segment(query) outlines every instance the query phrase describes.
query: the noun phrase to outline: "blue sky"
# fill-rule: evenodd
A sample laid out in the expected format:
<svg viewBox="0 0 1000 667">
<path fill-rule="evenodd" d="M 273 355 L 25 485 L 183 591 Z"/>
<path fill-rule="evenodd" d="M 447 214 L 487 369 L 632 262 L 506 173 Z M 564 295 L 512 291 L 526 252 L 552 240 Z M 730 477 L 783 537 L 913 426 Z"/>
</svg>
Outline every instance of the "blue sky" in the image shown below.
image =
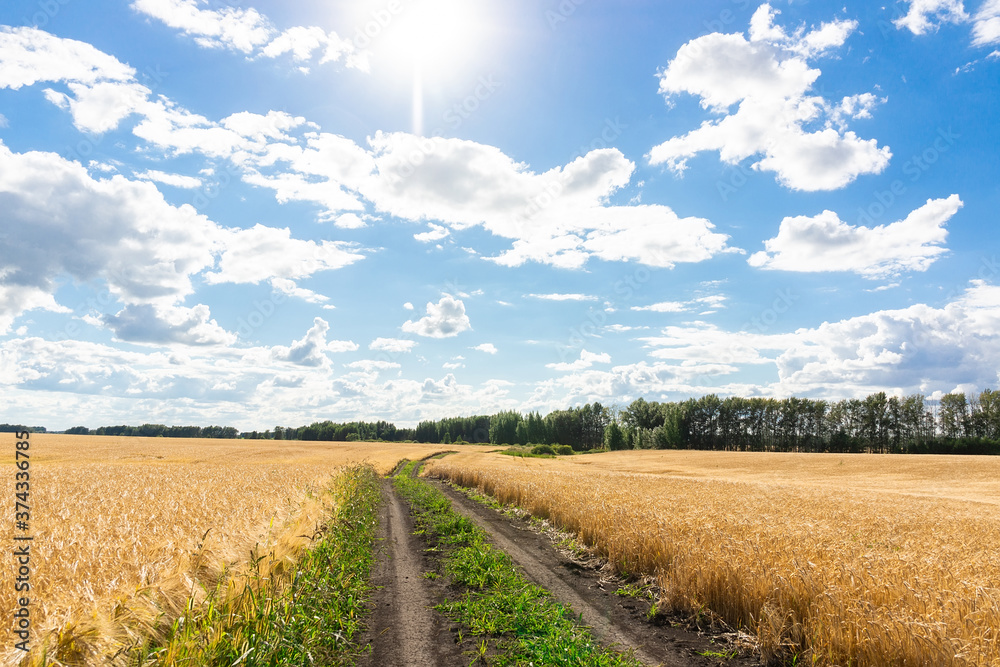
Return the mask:
<svg viewBox="0 0 1000 667">
<path fill-rule="evenodd" d="M 545 411 L 595 401 L 609 405 L 717 394 L 843 398 L 879 391 L 930 396 L 995 387 L 1000 379 L 1000 246 L 997 241 L 1000 41 L 1000 1 L 916 0 L 885 4 L 727 1 L 690 3 L 578 0 L 377 0 L 339 3 L 199 0 L 11 0 L 0 7 L 0 419 L 59 428 L 117 423 L 230 424 L 246 429 L 332 420 L 388 419 L 399 423 L 512 408 Z"/>
</svg>

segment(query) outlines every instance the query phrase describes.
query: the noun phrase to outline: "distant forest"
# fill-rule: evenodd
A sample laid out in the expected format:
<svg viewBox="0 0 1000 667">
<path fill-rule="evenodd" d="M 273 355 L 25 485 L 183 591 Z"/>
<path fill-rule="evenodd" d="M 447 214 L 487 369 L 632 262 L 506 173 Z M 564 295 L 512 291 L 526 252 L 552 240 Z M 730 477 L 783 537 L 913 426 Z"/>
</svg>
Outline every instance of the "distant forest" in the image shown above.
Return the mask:
<svg viewBox="0 0 1000 667">
<path fill-rule="evenodd" d="M 793 398 L 782 399 L 707 396 L 680 402 L 654 402 L 638 399 L 622 410 L 595 403 L 547 414 L 506 411 L 495 414 L 422 421 L 414 428 L 400 428 L 387 421 L 342 423 L 325 421 L 299 427 L 277 427 L 264 431 L 241 432 L 229 426 L 187 427 L 156 425 L 102 427 L 94 430 L 79 426 L 66 431 L 71 434 L 164 437 L 269 439 L 273 440 L 414 442 L 444 444 L 478 443 L 498 445 L 564 444 L 578 451 L 596 449 L 688 449 L 734 451 L 873 453 L 1000 454 L 1000 391 L 986 390 L 977 396 L 955 393 L 944 395 L 936 405 L 929 405 L 924 396 L 895 397 L 879 392 L 865 398 L 834 401 Z"/>
</svg>

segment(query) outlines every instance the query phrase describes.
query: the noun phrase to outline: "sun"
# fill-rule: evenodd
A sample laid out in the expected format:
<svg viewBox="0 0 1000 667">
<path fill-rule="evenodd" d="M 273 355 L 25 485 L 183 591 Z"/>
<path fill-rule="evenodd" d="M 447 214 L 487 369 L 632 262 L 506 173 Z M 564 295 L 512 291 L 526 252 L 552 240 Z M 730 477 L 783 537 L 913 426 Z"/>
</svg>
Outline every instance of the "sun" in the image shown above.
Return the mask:
<svg viewBox="0 0 1000 667">
<path fill-rule="evenodd" d="M 423 90 L 425 82 L 433 80 L 442 81 L 449 79 L 468 67 L 477 53 L 481 52 L 486 21 L 477 3 L 469 0 L 413 0 L 401 4 L 401 9 L 393 18 L 382 45 L 386 57 L 398 66 L 405 67 L 412 76 L 413 94 L 413 132 L 421 135 L 423 130 Z"/>
<path fill-rule="evenodd" d="M 480 31 L 482 18 L 476 7 L 477 3 L 466 0 L 413 0 L 404 4 L 394 22 L 387 46 L 397 60 L 411 62 L 424 68 L 430 72 L 434 70 L 447 70 L 475 50 L 476 39 Z"/>
</svg>

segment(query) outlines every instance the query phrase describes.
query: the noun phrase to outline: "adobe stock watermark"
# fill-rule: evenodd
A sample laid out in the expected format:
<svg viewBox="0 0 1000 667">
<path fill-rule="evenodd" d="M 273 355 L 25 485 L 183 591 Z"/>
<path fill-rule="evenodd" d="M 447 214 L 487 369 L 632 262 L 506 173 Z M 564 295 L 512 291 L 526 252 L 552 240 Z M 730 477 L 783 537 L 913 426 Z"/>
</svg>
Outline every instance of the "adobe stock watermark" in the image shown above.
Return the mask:
<svg viewBox="0 0 1000 667">
<path fill-rule="evenodd" d="M 368 49 L 389 27 L 393 22 L 404 10 L 404 3 L 400 0 L 390 0 L 383 8 L 372 11 L 369 19 L 363 25 L 356 28 L 351 38 L 353 44 L 356 50 L 361 51 Z"/>
<path fill-rule="evenodd" d="M 246 316 L 238 318 L 236 332 L 241 338 L 248 341 L 254 332 L 258 330 L 278 312 L 280 308 L 289 298 L 285 293 L 275 289 L 270 296 L 262 301 L 254 300 L 251 309 Z"/>
<path fill-rule="evenodd" d="M 759 314 L 749 319 L 740 329 L 738 335 L 765 335 L 771 332 L 772 328 L 786 315 L 790 312 L 801 297 L 790 288 L 776 290 L 774 300 L 762 309 Z M 745 355 L 745 348 L 751 345 L 749 341 L 744 344 L 737 338 L 731 342 L 727 349 L 714 360 L 717 365 L 730 366 L 739 362 Z M 729 373 L 721 371 L 700 373 L 692 377 L 692 383 L 696 386 L 707 386 L 712 380 Z"/>
<path fill-rule="evenodd" d="M 561 362 L 565 363 L 579 354 L 588 339 L 599 338 L 601 330 L 608 324 L 608 313 L 618 309 L 623 302 L 627 303 L 649 283 L 652 278 L 652 272 L 650 268 L 640 264 L 630 273 L 624 275 L 611 286 L 618 300 L 605 302 L 604 307 L 600 309 L 590 307 L 584 317 L 583 321 L 569 329 L 569 334 L 565 344 L 556 344 L 556 351 Z"/>
<path fill-rule="evenodd" d="M 46 27 L 61 11 L 63 7 L 71 3 L 74 0 L 41 0 L 36 4 L 37 10 L 29 18 L 26 14 L 22 19 L 22 25 L 42 29 Z"/>
<path fill-rule="evenodd" d="M 550 9 L 546 11 L 544 16 L 550 30 L 555 31 L 562 24 L 567 22 L 580 6 L 584 4 L 587 0 L 561 0 L 554 10 Z"/>
</svg>

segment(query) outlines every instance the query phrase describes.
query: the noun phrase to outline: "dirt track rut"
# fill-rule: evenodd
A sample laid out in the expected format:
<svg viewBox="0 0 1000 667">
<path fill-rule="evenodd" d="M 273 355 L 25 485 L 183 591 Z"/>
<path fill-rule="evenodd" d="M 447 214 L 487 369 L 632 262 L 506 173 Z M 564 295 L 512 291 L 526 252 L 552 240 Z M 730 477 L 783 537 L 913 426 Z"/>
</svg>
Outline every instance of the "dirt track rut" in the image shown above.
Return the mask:
<svg viewBox="0 0 1000 667">
<path fill-rule="evenodd" d="M 379 558 L 372 577 L 376 588 L 373 601 L 372 624 L 365 640 L 372 645 L 372 652 L 361 664 L 374 667 L 419 666 L 463 666 L 468 665 L 448 628 L 448 621 L 432 608 L 439 601 L 435 585 L 422 575 L 432 567 L 425 559 L 423 541 L 413 534 L 414 526 L 407 507 L 399 498 L 389 480 L 384 480 L 379 532 L 376 544 Z"/>
</svg>

